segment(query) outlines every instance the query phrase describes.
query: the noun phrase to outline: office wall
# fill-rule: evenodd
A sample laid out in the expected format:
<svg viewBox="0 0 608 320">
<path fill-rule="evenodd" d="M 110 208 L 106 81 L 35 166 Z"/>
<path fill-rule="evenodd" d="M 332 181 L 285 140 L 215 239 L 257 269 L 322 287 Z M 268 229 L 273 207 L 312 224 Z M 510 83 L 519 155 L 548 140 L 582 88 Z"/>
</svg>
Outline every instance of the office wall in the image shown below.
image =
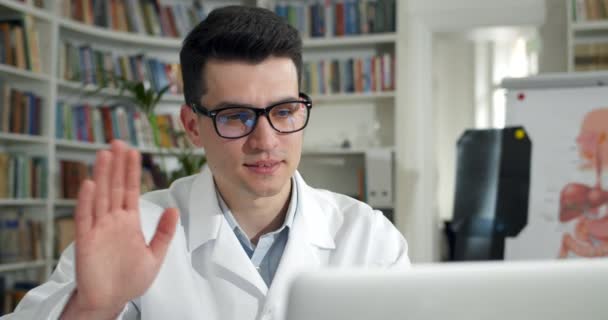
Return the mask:
<svg viewBox="0 0 608 320">
<path fill-rule="evenodd" d="M 406 39 L 398 44 L 396 50 L 400 62 L 397 67 L 404 69 L 398 73 L 397 85 L 396 118 L 402 125 L 395 126 L 396 170 L 396 195 L 395 220 L 397 225 L 409 241 L 410 256 L 414 262 L 428 262 L 437 261 L 439 257 L 439 244 L 438 157 L 435 146 L 439 138 L 437 132 L 439 118 L 434 107 L 432 66 L 433 62 L 433 39 L 438 33 L 463 31 L 486 26 L 541 25 L 545 18 L 545 0 L 456 0 L 452 1 L 438 0 L 407 0 L 399 3 L 398 12 L 398 34 Z"/>
<path fill-rule="evenodd" d="M 475 67 L 474 62 L 475 44 L 459 33 L 437 34 L 433 41 L 433 102 L 437 119 L 436 149 L 438 178 L 438 206 L 440 220 L 450 220 L 452 215 L 456 150 L 456 140 L 465 128 L 471 128 L 474 124 L 474 109 L 475 105 L 474 96 L 474 76 Z"/>
<path fill-rule="evenodd" d="M 567 71 L 567 14 L 566 1 L 562 0 L 545 0 L 547 13 L 545 23 L 539 28 L 539 32 L 541 40 L 541 53 L 539 57 L 539 73 L 556 72 L 563 72 Z"/>
</svg>

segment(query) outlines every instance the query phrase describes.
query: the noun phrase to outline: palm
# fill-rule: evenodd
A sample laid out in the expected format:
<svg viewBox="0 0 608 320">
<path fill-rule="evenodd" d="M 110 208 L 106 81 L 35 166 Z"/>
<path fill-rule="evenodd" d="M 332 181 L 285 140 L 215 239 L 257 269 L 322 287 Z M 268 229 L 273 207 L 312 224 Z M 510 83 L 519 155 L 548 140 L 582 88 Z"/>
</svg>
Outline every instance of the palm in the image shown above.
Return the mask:
<svg viewBox="0 0 608 320">
<path fill-rule="evenodd" d="M 177 217 L 175 209 L 168 209 L 160 220 L 156 234 L 149 245 L 145 241 L 141 228 L 138 204 L 139 200 L 140 158 L 136 151 L 128 151 L 124 143 L 116 142 L 112 144 L 112 152 L 103 151 L 98 154 L 95 166 L 94 182 L 88 181 L 84 183 L 80 191 L 76 213 L 76 273 L 78 294 L 81 303 L 91 309 L 113 308 L 126 303 L 136 297 L 142 295 L 151 284 L 159 270 L 175 228 Z"/>
</svg>

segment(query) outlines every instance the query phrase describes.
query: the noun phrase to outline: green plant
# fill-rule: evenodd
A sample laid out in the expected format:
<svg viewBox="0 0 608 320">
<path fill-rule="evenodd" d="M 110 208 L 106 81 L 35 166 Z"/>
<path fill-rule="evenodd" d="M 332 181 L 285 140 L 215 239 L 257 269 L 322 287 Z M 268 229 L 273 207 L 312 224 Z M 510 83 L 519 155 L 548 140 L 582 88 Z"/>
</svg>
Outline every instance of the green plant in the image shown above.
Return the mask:
<svg viewBox="0 0 608 320">
<path fill-rule="evenodd" d="M 159 154 L 161 158 L 161 170 L 168 179 L 161 179 L 169 184 L 175 180 L 182 177 L 194 174 L 206 163 L 206 157 L 203 155 L 195 154 L 193 148 L 188 142 L 184 132 L 176 131 L 169 128 L 160 128 L 157 119 L 155 110 L 165 93 L 169 90 L 170 86 L 166 86 L 162 88 L 157 92 L 153 87 L 148 86 L 142 81 L 129 80 L 124 78 L 114 78 L 118 88 L 120 97 L 125 98 L 135 106 L 145 117 L 149 123 L 152 130 L 154 145 L 160 150 Z M 179 142 L 180 147 L 167 150 L 162 150 L 160 139 L 161 130 L 165 130 Z M 168 155 L 175 157 L 178 161 L 181 167 L 169 173 L 164 158 Z M 96 87 L 95 90 L 89 91 L 87 95 L 97 94 L 105 88 Z"/>
<path fill-rule="evenodd" d="M 206 157 L 203 155 L 198 155 L 193 153 L 193 149 L 190 147 L 179 148 L 180 153 L 172 153 L 178 160 L 181 166 L 178 169 L 171 172 L 169 179 L 171 182 L 176 180 L 179 178 L 195 174 L 206 162 Z M 182 139 L 185 141 L 181 145 L 187 146 L 186 138 L 184 132 L 173 132 L 177 139 Z"/>
<path fill-rule="evenodd" d="M 163 170 L 169 177 L 169 184 L 176 179 L 186 176 L 194 174 L 206 163 L 206 156 L 194 154 L 194 150 L 188 142 L 184 132 L 176 131 L 169 128 L 160 128 L 157 121 L 155 110 L 156 107 L 170 87 L 166 86 L 157 92 L 151 87 L 146 88 L 143 82 L 139 81 L 131 81 L 123 79 L 118 79 L 120 95 L 127 91 L 130 95 L 131 100 L 147 118 L 151 126 L 155 145 L 160 149 L 160 131 L 165 130 L 177 140 L 181 140 L 180 147 L 168 150 L 167 153 L 174 157 L 176 157 L 180 164 L 179 168 L 169 173 L 164 161 L 165 152 L 160 152 L 163 163 Z"/>
<path fill-rule="evenodd" d="M 154 143 L 157 147 L 160 147 L 160 132 L 156 118 L 155 109 L 158 104 L 161 100 L 163 96 L 168 90 L 171 87 L 168 85 L 162 88 L 157 92 L 151 87 L 146 88 L 144 82 L 138 81 L 127 80 L 123 78 L 118 79 L 120 97 L 123 96 L 125 90 L 130 94 L 130 99 L 146 117 L 149 123 L 152 128 Z"/>
</svg>

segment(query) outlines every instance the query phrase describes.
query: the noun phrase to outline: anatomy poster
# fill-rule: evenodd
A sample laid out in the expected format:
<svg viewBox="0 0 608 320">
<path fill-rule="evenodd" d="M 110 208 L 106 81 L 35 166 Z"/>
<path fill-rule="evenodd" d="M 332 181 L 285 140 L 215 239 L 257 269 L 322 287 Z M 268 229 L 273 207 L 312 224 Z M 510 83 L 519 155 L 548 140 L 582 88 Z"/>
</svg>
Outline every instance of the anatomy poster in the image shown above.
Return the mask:
<svg viewBox="0 0 608 320">
<path fill-rule="evenodd" d="M 528 224 L 518 236 L 506 240 L 505 259 L 548 259 L 555 258 L 568 259 L 586 257 L 608 257 L 608 87 L 590 87 L 583 88 L 538 89 L 530 90 L 511 90 L 507 96 L 507 125 L 523 125 L 532 140 L 532 157 Z"/>
</svg>

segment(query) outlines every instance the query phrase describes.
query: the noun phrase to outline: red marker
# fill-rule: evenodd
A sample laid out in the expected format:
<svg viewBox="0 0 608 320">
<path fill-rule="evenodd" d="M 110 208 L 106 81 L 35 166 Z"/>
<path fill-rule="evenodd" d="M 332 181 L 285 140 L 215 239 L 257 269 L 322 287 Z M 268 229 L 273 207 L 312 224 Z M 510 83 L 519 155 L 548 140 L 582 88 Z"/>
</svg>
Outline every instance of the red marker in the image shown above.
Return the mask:
<svg viewBox="0 0 608 320">
<path fill-rule="evenodd" d="M 525 94 L 523 93 L 519 93 L 518 95 L 518 99 L 519 101 L 523 101 L 525 98 Z"/>
</svg>

